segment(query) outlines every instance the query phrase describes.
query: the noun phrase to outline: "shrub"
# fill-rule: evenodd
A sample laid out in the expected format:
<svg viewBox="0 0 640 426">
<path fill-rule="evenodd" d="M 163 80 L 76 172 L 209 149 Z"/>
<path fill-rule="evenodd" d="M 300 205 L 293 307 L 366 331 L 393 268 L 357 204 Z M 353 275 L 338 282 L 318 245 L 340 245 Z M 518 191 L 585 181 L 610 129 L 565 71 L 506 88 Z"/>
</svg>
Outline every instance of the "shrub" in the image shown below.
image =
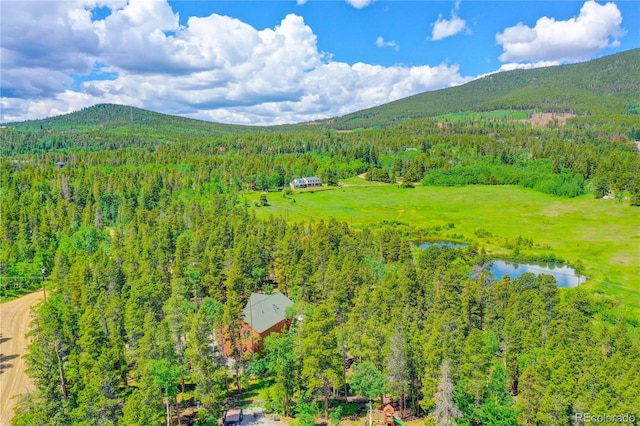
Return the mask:
<svg viewBox="0 0 640 426">
<path fill-rule="evenodd" d="M 374 167 L 368 170 L 366 174 L 366 181 L 375 181 L 388 183 L 392 180 L 390 180 L 389 172 L 385 169 Z"/>
</svg>

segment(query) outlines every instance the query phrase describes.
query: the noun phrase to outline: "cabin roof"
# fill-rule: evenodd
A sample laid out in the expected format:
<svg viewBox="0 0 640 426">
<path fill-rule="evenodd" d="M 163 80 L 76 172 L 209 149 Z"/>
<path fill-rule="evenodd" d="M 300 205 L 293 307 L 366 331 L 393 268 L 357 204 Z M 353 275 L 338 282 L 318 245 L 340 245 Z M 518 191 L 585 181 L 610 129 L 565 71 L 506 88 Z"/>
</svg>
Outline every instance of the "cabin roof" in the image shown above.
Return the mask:
<svg viewBox="0 0 640 426">
<path fill-rule="evenodd" d="M 285 312 L 287 307 L 291 306 L 294 303 L 283 294 L 278 292 L 272 295 L 268 295 L 257 293 L 252 293 L 247 304 L 243 310 L 245 322 L 254 330 L 259 333 L 262 333 L 285 319 Z"/>
</svg>

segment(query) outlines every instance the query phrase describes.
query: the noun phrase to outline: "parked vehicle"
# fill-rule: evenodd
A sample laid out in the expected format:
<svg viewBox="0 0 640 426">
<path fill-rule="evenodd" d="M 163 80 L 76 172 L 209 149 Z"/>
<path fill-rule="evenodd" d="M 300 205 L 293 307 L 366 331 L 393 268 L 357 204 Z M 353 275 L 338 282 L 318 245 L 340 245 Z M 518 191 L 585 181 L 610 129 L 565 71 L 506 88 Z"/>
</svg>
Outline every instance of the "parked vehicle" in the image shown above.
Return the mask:
<svg viewBox="0 0 640 426">
<path fill-rule="evenodd" d="M 243 419 L 243 410 L 237 406 L 236 408 L 230 409 L 225 412 L 222 419 L 223 426 L 235 426 L 240 425 Z"/>
</svg>

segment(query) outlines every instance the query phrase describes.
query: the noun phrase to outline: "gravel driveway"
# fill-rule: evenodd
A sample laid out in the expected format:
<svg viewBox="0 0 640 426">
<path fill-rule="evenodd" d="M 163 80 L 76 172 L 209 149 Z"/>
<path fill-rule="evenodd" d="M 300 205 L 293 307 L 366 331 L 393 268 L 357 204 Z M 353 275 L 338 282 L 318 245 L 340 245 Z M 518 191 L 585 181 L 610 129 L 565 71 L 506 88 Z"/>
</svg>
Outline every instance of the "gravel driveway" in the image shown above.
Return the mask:
<svg viewBox="0 0 640 426">
<path fill-rule="evenodd" d="M 285 421 L 280 419 L 277 415 L 271 414 L 266 414 L 263 408 L 257 407 L 253 407 L 242 410 L 244 411 L 244 416 L 243 420 L 241 424 L 243 426 L 248 425 L 279 426 L 286 426 L 288 423 Z"/>
</svg>

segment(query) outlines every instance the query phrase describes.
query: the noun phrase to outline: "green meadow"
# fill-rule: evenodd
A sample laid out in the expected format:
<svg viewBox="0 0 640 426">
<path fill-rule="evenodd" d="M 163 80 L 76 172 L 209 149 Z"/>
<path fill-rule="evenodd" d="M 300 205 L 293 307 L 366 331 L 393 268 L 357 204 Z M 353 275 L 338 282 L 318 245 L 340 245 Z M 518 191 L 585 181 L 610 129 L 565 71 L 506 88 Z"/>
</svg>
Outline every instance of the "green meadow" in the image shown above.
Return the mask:
<svg viewBox="0 0 640 426">
<path fill-rule="evenodd" d="M 613 296 L 624 306 L 640 313 L 640 210 L 620 201 L 596 199 L 591 195 L 569 199 L 552 196 L 515 186 L 428 187 L 402 188 L 396 185 L 378 184 L 355 178 L 345 181 L 341 187 L 296 191 L 286 197 L 279 193 L 268 193 L 268 206 L 254 207 L 257 216 L 282 215 L 293 221 L 313 221 L 332 217 L 357 227 L 385 225 L 406 226 L 408 235 L 415 238 L 452 240 L 476 244 L 490 254 L 508 257 L 514 255 L 513 244 L 518 237 L 532 240 L 532 246 L 519 250 L 519 257 L 546 258 L 553 255 L 580 269 L 588 280 L 585 285 L 593 290 Z M 247 200 L 257 200 L 260 194 L 252 193 Z"/>
</svg>

